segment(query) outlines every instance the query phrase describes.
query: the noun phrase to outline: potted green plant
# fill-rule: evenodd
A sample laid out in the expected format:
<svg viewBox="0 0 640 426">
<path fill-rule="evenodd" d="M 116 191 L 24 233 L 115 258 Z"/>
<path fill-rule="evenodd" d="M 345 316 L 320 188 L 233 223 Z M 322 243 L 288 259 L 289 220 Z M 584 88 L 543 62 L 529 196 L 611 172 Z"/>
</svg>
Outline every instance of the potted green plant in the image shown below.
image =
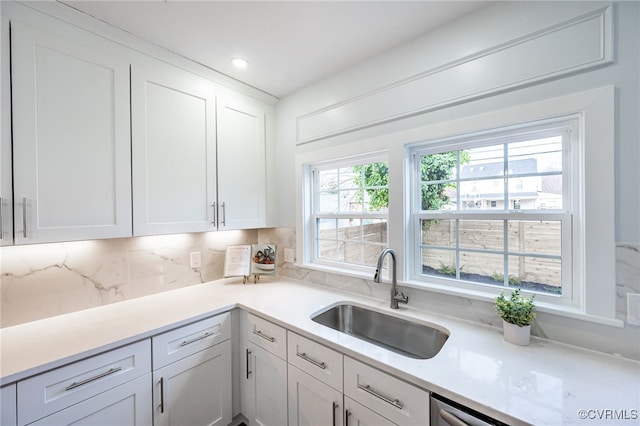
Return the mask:
<svg viewBox="0 0 640 426">
<path fill-rule="evenodd" d="M 495 309 L 503 320 L 503 334 L 506 341 L 519 345 L 528 345 L 530 340 L 530 330 L 531 324 L 536 317 L 534 300 L 535 294 L 529 298 L 521 295 L 519 288 L 512 291 L 511 296 L 506 298 L 503 290 L 500 295 L 495 298 Z"/>
</svg>

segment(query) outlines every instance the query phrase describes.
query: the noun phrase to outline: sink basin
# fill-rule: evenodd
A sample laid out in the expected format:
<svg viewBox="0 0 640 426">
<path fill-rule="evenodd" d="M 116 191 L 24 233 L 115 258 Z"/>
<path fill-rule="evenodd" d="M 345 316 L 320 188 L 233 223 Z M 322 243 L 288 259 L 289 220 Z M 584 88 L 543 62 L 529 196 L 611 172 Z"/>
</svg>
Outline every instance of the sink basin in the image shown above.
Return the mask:
<svg viewBox="0 0 640 426">
<path fill-rule="evenodd" d="M 438 353 L 448 338 L 448 333 L 427 325 L 396 317 L 350 304 L 342 304 L 331 308 L 312 317 L 313 321 L 405 356 L 416 359 L 430 359 Z"/>
</svg>

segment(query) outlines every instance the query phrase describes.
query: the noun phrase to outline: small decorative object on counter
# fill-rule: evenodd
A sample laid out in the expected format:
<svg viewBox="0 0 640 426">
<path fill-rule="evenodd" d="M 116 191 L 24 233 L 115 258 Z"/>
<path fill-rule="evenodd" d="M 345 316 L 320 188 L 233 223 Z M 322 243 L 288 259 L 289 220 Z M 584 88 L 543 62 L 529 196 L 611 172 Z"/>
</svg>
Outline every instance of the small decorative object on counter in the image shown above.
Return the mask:
<svg viewBox="0 0 640 426">
<path fill-rule="evenodd" d="M 520 288 L 514 290 L 509 298 L 504 297 L 504 290 L 495 300 L 495 308 L 503 320 L 503 331 L 504 339 L 511 343 L 524 346 L 528 345 L 530 341 L 530 330 L 531 324 L 536 317 L 534 299 L 535 295 L 528 298 L 520 294 Z"/>
</svg>

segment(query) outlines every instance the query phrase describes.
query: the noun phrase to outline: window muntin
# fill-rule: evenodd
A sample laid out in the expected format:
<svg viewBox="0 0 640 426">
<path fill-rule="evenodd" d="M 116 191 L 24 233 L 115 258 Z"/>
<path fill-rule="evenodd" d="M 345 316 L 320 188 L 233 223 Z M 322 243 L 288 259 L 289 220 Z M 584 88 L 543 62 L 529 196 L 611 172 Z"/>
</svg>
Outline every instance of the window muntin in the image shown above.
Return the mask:
<svg viewBox="0 0 640 426">
<path fill-rule="evenodd" d="M 416 169 L 414 191 L 414 215 L 417 242 L 415 259 L 417 279 L 435 281 L 446 285 L 519 287 L 546 295 L 572 299 L 571 254 L 572 221 L 571 215 L 569 163 L 570 140 L 572 121 L 537 124 L 514 131 L 508 130 L 483 135 L 481 140 L 468 136 L 440 143 L 436 142 L 413 150 Z"/>
<path fill-rule="evenodd" d="M 380 252 L 387 244 L 387 222 L 389 201 L 388 180 L 388 163 L 385 158 L 368 158 L 327 163 L 312 166 L 313 184 L 313 235 L 314 241 L 313 262 L 341 267 L 345 266 L 351 268 L 374 267 Z"/>
</svg>

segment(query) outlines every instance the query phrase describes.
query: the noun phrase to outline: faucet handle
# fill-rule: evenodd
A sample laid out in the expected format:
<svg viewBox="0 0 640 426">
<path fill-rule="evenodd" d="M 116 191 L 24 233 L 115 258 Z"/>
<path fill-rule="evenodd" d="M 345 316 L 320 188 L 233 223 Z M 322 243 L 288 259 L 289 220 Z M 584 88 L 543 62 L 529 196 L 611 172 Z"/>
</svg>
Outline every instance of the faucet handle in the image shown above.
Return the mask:
<svg viewBox="0 0 640 426">
<path fill-rule="evenodd" d="M 399 292 L 394 295 L 394 300 L 395 300 L 400 303 L 407 304 L 409 298 L 404 293 L 400 292 Z"/>
</svg>

